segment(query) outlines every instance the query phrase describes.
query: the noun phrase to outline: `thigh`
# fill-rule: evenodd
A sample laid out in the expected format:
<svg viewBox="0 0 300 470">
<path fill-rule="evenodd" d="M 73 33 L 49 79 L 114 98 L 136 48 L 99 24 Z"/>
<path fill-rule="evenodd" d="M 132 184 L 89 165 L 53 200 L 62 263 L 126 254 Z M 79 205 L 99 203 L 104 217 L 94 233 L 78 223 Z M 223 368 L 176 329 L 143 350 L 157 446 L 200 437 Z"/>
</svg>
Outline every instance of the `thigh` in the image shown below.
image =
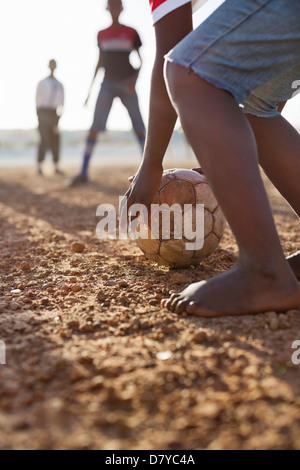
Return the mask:
<svg viewBox="0 0 300 470">
<path fill-rule="evenodd" d="M 128 93 L 127 91 L 123 91 L 123 92 L 120 96 L 121 101 L 126 108 L 128 112 L 133 125 L 135 131 L 138 132 L 144 132 L 145 128 L 142 116 L 140 111 L 137 93 L 136 92 L 132 93 Z"/>
<path fill-rule="evenodd" d="M 38 128 L 41 138 L 43 146 L 44 145 L 49 145 L 51 130 L 49 124 L 49 119 L 45 112 L 40 112 L 38 115 L 38 119 L 39 123 Z"/>
<path fill-rule="evenodd" d="M 101 86 L 100 90 L 95 107 L 93 123 L 92 122 L 91 130 L 99 132 L 105 130 L 107 121 L 113 102 L 113 101 L 116 96 L 116 92 L 115 87 L 110 82 L 104 81 Z"/>
<path fill-rule="evenodd" d="M 231 93 L 238 103 L 242 103 L 254 90 L 279 76 L 287 72 L 300 62 L 300 1 L 282 0 L 226 0 L 207 20 L 185 38 L 168 54 L 167 59 L 192 70 L 202 78 L 219 88 L 226 90 Z"/>
</svg>

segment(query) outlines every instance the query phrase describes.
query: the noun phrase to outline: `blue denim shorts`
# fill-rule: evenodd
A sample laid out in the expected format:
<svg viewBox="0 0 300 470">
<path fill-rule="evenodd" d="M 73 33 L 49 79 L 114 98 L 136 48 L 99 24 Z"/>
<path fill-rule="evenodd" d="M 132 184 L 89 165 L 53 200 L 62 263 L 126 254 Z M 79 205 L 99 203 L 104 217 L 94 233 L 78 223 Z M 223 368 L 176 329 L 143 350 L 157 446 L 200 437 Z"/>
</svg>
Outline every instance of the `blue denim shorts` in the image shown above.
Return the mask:
<svg viewBox="0 0 300 470">
<path fill-rule="evenodd" d="M 108 117 L 111 110 L 114 99 L 119 98 L 127 110 L 136 134 L 140 134 L 145 133 L 145 128 L 142 116 L 140 111 L 137 93 L 136 92 L 132 93 L 128 92 L 128 86 L 126 83 L 118 82 L 111 82 L 105 79 L 102 83 L 96 104 L 91 130 L 100 132 L 101 131 L 105 131 Z"/>
<path fill-rule="evenodd" d="M 262 117 L 274 117 L 278 115 L 277 104 L 294 96 L 300 77 L 300 0 L 226 0 L 208 19 L 186 37 L 166 56 L 167 60 L 174 62 L 187 68 L 218 88 L 228 91 L 243 108 L 245 113 L 251 114 Z"/>
</svg>

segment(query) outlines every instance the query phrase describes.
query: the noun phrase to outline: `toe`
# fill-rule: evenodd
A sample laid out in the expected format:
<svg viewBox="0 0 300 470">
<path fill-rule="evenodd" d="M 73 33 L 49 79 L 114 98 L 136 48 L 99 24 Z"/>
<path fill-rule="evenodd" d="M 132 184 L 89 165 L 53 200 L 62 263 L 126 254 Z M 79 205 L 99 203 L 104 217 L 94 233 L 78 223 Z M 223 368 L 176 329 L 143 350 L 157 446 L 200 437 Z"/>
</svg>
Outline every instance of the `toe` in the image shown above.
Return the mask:
<svg viewBox="0 0 300 470">
<path fill-rule="evenodd" d="M 186 307 L 188 306 L 189 302 L 188 300 L 184 299 L 183 299 L 179 301 L 176 306 L 176 310 L 175 308 L 176 313 L 182 313 L 186 311 Z"/>
<path fill-rule="evenodd" d="M 176 298 L 175 296 L 171 302 L 171 308 L 173 312 L 177 311 L 177 305 L 183 300 L 181 296 L 176 296 Z"/>
<path fill-rule="evenodd" d="M 171 298 L 167 299 L 163 299 L 161 302 L 161 304 L 163 308 L 168 308 L 166 309 L 171 310 L 171 304 L 172 306 Z"/>
<path fill-rule="evenodd" d="M 168 299 L 162 299 L 161 304 L 163 308 L 166 308 L 173 311 L 172 309 L 172 305 L 174 301 L 175 301 L 179 298 L 179 294 L 172 294 L 170 298 Z"/>
<path fill-rule="evenodd" d="M 171 302 L 173 302 L 177 300 L 180 296 L 180 294 L 178 293 L 173 293 L 170 298 L 171 300 Z"/>
<path fill-rule="evenodd" d="M 186 312 L 190 314 L 196 314 L 196 313 L 198 310 L 198 308 L 195 302 L 191 301 L 192 302 L 187 302 L 186 306 L 185 307 Z"/>
</svg>

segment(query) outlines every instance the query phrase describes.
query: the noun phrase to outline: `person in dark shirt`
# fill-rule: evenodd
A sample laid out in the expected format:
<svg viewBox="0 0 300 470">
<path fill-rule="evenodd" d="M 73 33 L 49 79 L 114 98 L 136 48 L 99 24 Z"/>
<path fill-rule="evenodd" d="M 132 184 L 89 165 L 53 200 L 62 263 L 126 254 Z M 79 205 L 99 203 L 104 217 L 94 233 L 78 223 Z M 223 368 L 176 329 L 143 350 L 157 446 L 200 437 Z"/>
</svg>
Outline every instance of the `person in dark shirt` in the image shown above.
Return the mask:
<svg viewBox="0 0 300 470">
<path fill-rule="evenodd" d="M 118 96 L 126 108 L 129 114 L 136 136 L 143 152 L 145 140 L 145 126 L 140 112 L 137 94 L 135 88 L 140 69 L 135 69 L 131 64 L 129 58 L 132 51 L 136 51 L 142 65 L 142 62 L 139 50 L 142 44 L 139 35 L 133 28 L 125 26 L 119 22 L 120 15 L 123 10 L 122 0 L 108 0 L 107 5 L 107 9 L 110 13 L 112 18 L 112 22 L 111 26 L 104 30 L 100 31 L 98 35 L 99 57 L 94 76 L 86 102 L 87 105 L 94 81 L 101 67 L 103 67 L 105 71 L 104 79 L 101 86 L 95 109 L 93 123 L 87 138 L 82 168 L 80 174 L 71 180 L 69 186 L 77 186 L 88 182 L 88 168 L 92 153 L 96 143 L 99 132 L 105 131 L 107 121 L 114 99 Z"/>
</svg>

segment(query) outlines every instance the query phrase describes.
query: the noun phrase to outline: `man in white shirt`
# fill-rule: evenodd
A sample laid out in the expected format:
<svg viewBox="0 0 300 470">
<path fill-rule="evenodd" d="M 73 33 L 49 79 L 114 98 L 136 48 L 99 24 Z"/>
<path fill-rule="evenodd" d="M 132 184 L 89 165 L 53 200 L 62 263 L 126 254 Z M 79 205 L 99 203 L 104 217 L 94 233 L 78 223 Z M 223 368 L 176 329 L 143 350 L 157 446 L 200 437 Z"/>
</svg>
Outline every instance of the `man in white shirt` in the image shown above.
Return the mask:
<svg viewBox="0 0 300 470">
<path fill-rule="evenodd" d="M 52 59 L 49 63 L 50 75 L 46 78 L 40 81 L 37 87 L 36 100 L 37 115 L 39 124 L 38 127 L 41 139 L 38 150 L 38 174 L 42 175 L 42 170 L 41 165 L 45 158 L 46 151 L 51 149 L 56 174 L 62 174 L 58 167 L 60 146 L 60 136 L 58 127 L 58 123 L 61 116 L 64 103 L 64 89 L 62 83 L 57 80 L 54 75 L 54 72 L 57 67 L 56 61 Z"/>
</svg>

